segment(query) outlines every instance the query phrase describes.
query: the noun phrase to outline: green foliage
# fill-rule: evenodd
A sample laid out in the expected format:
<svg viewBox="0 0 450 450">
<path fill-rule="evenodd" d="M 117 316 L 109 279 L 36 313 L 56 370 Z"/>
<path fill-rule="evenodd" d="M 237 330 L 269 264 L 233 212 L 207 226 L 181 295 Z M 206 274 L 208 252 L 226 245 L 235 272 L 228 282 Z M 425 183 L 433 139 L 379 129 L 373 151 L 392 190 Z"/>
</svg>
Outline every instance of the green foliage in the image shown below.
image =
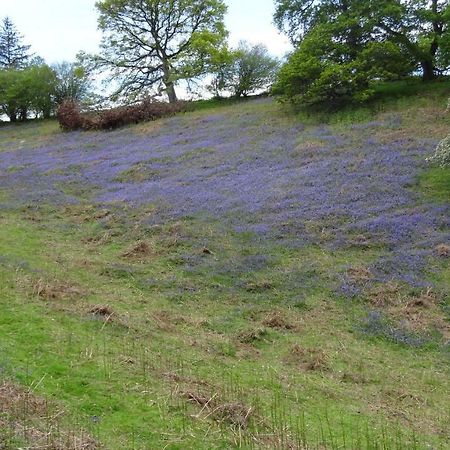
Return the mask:
<svg viewBox="0 0 450 450">
<path fill-rule="evenodd" d="M 221 45 L 226 34 L 223 21 L 227 6 L 220 0 L 149 0 L 144 2 L 135 0 L 105 0 L 96 3 L 100 14 L 99 27 L 104 32 L 100 54 L 91 59 L 97 69 L 110 71 L 112 81 L 120 81 L 115 96 L 123 95 L 134 98 L 165 91 L 171 102 L 176 102 L 175 84 L 180 80 L 189 80 L 205 73 Z"/>
<path fill-rule="evenodd" d="M 450 7 L 446 2 L 417 0 L 413 1 L 391 0 L 349 0 L 345 1 L 327 0 L 312 1 L 306 0 L 277 0 L 274 20 L 279 29 L 287 34 L 297 49 L 291 56 L 278 81 L 276 90 L 287 98 L 304 101 L 308 104 L 329 103 L 333 105 L 354 100 L 368 100 L 371 96 L 370 85 L 372 81 L 396 79 L 407 76 L 420 67 L 424 80 L 429 80 L 445 70 L 450 60 Z"/>
<path fill-rule="evenodd" d="M 86 70 L 78 63 L 70 63 L 65 61 L 65 62 L 60 63 L 53 66 L 53 70 L 56 76 L 55 95 L 55 102 L 59 105 L 65 100 L 71 100 L 79 102 L 86 99 L 88 97 L 90 90 L 90 82 Z"/>
<path fill-rule="evenodd" d="M 267 48 L 261 44 L 250 46 L 247 42 L 241 41 L 237 49 L 230 51 L 224 52 L 216 67 L 213 80 L 209 89 L 218 96 L 224 91 L 230 92 L 237 97 L 245 96 L 268 88 L 274 80 L 279 67 L 279 63 L 277 59 L 269 55 Z"/>
<path fill-rule="evenodd" d="M 392 42 L 370 43 L 360 50 L 354 57 L 349 57 L 353 49 L 344 43 L 337 44 L 334 39 L 334 26 L 321 25 L 316 27 L 303 41 L 280 71 L 273 92 L 287 100 L 308 105 L 321 105 L 331 109 L 353 102 L 360 103 L 368 100 L 375 94 L 371 86 L 372 81 L 396 79 L 406 75 L 412 69 L 400 48 Z M 387 64 L 392 58 L 397 62 L 391 65 Z"/>
<path fill-rule="evenodd" d="M 54 111 L 54 95 L 56 82 L 56 78 L 55 74 L 51 68 L 45 65 L 34 65 L 21 70 L 15 69 L 0 70 L 0 111 L 8 116 L 13 123 L 16 119 L 26 120 L 31 113 L 38 117 L 49 118 Z"/>
</svg>

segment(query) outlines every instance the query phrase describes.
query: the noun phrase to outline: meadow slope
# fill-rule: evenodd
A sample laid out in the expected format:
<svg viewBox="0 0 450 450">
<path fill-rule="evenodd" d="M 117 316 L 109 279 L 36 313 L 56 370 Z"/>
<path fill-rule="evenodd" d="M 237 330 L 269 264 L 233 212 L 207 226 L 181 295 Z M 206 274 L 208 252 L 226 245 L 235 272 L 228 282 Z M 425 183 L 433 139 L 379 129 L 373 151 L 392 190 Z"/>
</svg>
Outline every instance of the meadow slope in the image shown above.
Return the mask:
<svg viewBox="0 0 450 450">
<path fill-rule="evenodd" d="M 0 400 L 0 448 L 93 448 L 123 449 L 332 448 L 364 449 L 447 448 L 450 444 L 449 391 L 450 193 L 448 169 L 429 168 L 424 161 L 450 127 L 443 92 L 437 91 L 394 102 L 362 121 L 343 116 L 326 126 L 303 121 L 272 100 L 261 99 L 191 112 L 110 132 L 61 133 L 54 121 L 0 127 Z"/>
</svg>

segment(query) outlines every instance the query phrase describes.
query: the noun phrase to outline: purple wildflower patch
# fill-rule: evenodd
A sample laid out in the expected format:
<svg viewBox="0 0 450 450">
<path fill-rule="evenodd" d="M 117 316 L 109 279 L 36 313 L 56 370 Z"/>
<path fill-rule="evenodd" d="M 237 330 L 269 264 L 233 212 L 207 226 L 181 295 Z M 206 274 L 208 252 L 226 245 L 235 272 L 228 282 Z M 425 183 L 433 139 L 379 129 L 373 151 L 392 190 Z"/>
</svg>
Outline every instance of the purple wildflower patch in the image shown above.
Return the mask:
<svg viewBox="0 0 450 450">
<path fill-rule="evenodd" d="M 29 146 L 0 153 L 0 184 L 9 194 L 8 204 L 13 201 L 18 205 L 47 203 L 60 206 L 85 200 L 101 205 L 154 206 L 155 212 L 148 220 L 158 224 L 166 220 L 201 215 L 219 219 L 237 232 L 249 232 L 260 238 L 272 238 L 293 248 L 308 244 L 316 244 L 330 248 L 345 248 L 354 235 L 365 235 L 369 243 L 385 249 L 385 256 L 373 265 L 376 280 L 399 279 L 419 286 L 426 284 L 426 269 L 434 244 L 449 242 L 448 223 L 449 205 L 439 206 L 423 202 L 413 189 L 417 175 L 422 168 L 425 155 L 430 154 L 437 142 L 420 139 L 394 139 L 387 144 L 372 134 L 402 127 L 401 117 L 390 117 L 386 121 L 351 127 L 351 135 L 337 134 L 328 126 L 309 128 L 273 113 L 274 109 L 269 100 L 260 100 L 238 109 L 172 117 L 160 123 L 157 129 L 144 132 L 139 127 L 116 130 L 109 133 L 96 132 L 84 133 L 76 132 L 55 136 L 44 146 Z"/>
</svg>

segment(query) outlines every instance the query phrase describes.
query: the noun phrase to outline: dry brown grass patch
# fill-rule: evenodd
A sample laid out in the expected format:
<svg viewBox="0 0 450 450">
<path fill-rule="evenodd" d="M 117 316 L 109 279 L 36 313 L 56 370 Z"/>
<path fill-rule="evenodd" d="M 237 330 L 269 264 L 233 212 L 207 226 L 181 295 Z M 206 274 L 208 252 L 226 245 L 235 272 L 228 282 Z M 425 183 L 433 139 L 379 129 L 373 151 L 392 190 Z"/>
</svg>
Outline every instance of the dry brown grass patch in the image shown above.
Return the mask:
<svg viewBox="0 0 450 450">
<path fill-rule="evenodd" d="M 261 293 L 265 291 L 273 289 L 273 285 L 270 281 L 266 280 L 260 280 L 262 281 L 249 282 L 245 283 L 244 287 L 247 292 L 256 293 Z"/>
<path fill-rule="evenodd" d="M 88 312 L 93 315 L 105 318 L 106 320 L 110 320 L 108 319 L 111 318 L 116 315 L 114 311 L 112 310 L 110 306 L 106 305 L 96 305 L 91 308 L 90 308 Z"/>
<path fill-rule="evenodd" d="M 129 259 L 136 259 L 147 258 L 153 254 L 152 248 L 148 242 L 142 240 L 135 243 L 129 247 L 126 251 L 121 254 L 122 257 Z"/>
<path fill-rule="evenodd" d="M 401 290 L 399 285 L 395 283 L 391 282 L 375 287 L 369 294 L 369 300 L 371 304 L 378 307 L 382 307 L 395 305 L 402 301 L 402 297 Z"/>
<path fill-rule="evenodd" d="M 240 331 L 237 335 L 236 339 L 239 343 L 246 344 L 253 344 L 259 341 L 262 341 L 267 334 L 267 330 L 263 327 L 256 327 L 258 328 L 253 328 Z"/>
<path fill-rule="evenodd" d="M 87 296 L 88 292 L 67 282 L 61 282 L 57 280 L 51 280 L 40 278 L 38 279 L 30 280 L 32 295 L 48 301 L 54 301 L 83 298 Z"/>
<path fill-rule="evenodd" d="M 254 415 L 254 408 L 241 402 L 229 402 L 222 400 L 218 394 L 215 394 L 211 396 L 190 392 L 185 392 L 184 395 L 188 402 L 197 406 L 200 408 L 199 413 L 194 416 L 194 418 L 204 420 L 210 418 L 220 423 L 226 423 L 240 429 L 246 429 Z"/>
<path fill-rule="evenodd" d="M 317 348 L 305 348 L 295 343 L 291 349 L 285 360 L 289 363 L 299 365 L 302 370 L 309 371 L 325 371 L 329 369 L 328 360 L 326 353 L 322 350 Z"/>
<path fill-rule="evenodd" d="M 373 278 L 373 276 L 369 269 L 368 269 L 364 267 L 352 267 L 347 270 L 347 275 L 350 280 L 354 282 L 364 282 L 368 281 Z"/>
<path fill-rule="evenodd" d="M 450 257 L 450 245 L 440 244 L 435 247 L 435 252 L 437 256 L 441 257 L 446 258 Z"/>
<path fill-rule="evenodd" d="M 102 446 L 82 430 L 68 430 L 61 426 L 61 419 L 64 412 L 55 408 L 43 399 L 37 396 L 29 389 L 23 388 L 4 380 L 0 385 L 0 448 L 14 448 L 9 446 L 8 439 L 23 443 L 24 447 L 13 447 L 20 448 L 47 450 L 99 450 Z"/>
<path fill-rule="evenodd" d="M 266 316 L 262 322 L 263 325 L 270 328 L 285 330 L 291 330 L 295 328 L 294 324 L 291 323 L 287 318 L 283 312 L 277 311 L 273 311 Z"/>
<path fill-rule="evenodd" d="M 405 296 L 398 292 L 393 292 L 391 297 L 382 297 L 383 303 L 378 302 L 376 306 L 384 306 L 389 314 L 405 328 L 416 333 L 422 333 L 434 329 L 441 333 L 445 341 L 450 340 L 450 325 L 445 319 L 439 304 L 441 299 L 438 294 L 429 289 L 416 296 Z"/>
</svg>

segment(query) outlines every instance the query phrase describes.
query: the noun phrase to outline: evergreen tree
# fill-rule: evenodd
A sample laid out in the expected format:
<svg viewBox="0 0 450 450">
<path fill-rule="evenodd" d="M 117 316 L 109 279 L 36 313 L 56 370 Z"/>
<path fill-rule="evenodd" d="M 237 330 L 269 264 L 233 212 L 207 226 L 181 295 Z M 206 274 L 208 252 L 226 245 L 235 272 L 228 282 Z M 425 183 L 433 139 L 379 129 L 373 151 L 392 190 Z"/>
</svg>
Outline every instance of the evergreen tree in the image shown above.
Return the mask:
<svg viewBox="0 0 450 450">
<path fill-rule="evenodd" d="M 25 67 L 28 63 L 30 59 L 30 55 L 29 53 L 30 46 L 22 44 L 23 37 L 16 28 L 10 18 L 5 17 L 0 25 L 0 69 L 19 69 Z"/>
</svg>

